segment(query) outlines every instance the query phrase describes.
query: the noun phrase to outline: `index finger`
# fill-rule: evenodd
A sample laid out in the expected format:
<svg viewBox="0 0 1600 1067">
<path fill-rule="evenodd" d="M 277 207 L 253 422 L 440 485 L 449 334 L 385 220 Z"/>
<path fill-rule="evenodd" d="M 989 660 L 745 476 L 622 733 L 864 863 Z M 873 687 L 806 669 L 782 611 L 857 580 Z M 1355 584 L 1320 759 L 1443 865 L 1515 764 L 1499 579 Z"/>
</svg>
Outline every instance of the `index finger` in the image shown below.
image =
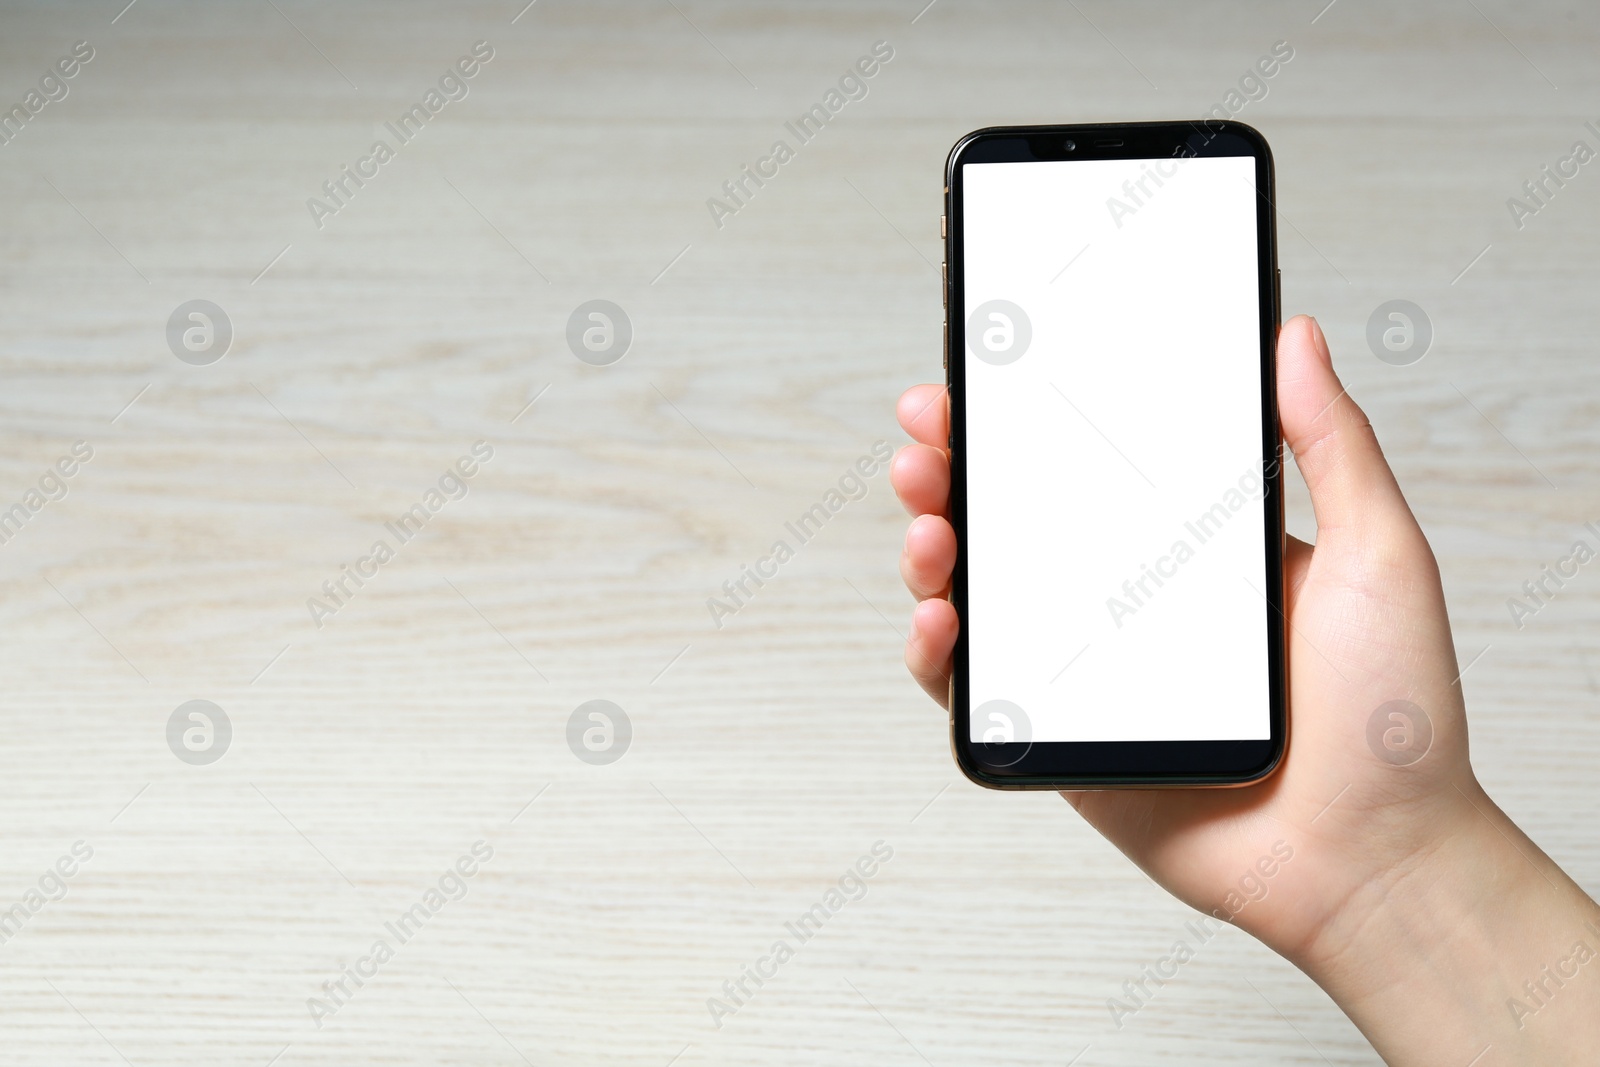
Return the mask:
<svg viewBox="0 0 1600 1067">
<path fill-rule="evenodd" d="M 942 449 L 948 449 L 949 428 L 947 392 L 942 384 L 922 384 L 910 388 L 903 393 L 897 404 L 897 414 L 900 424 L 915 441 Z"/>
</svg>

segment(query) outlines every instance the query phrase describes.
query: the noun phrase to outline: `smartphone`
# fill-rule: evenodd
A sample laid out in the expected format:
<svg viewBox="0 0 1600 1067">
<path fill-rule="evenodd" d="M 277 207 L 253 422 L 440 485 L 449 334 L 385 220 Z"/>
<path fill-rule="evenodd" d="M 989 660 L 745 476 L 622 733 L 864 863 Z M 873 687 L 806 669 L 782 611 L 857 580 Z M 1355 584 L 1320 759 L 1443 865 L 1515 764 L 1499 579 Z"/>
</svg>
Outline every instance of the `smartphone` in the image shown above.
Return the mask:
<svg viewBox="0 0 1600 1067">
<path fill-rule="evenodd" d="M 950 596 L 961 620 L 950 687 L 952 746 L 963 773 L 982 786 L 1019 789 L 1245 785 L 1266 778 L 1283 759 L 1287 730 L 1280 430 L 1275 399 L 1275 349 L 1279 315 L 1272 157 L 1263 136 L 1237 121 L 1194 121 L 988 128 L 962 137 L 949 156 L 946 175 L 945 360 L 950 409 L 950 518 L 959 544 Z"/>
</svg>

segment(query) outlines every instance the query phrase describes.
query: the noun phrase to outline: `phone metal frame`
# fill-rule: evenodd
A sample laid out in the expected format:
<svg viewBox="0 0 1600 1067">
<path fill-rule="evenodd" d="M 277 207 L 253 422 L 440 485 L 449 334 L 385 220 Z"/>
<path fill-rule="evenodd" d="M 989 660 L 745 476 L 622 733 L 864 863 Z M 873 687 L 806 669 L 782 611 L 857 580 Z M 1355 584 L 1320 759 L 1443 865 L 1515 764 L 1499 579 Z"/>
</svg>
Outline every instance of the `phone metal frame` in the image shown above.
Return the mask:
<svg viewBox="0 0 1600 1067">
<path fill-rule="evenodd" d="M 945 191 L 945 363 L 950 415 L 950 518 L 958 544 L 950 597 L 961 623 L 955 646 L 949 698 L 952 751 L 961 770 L 975 783 L 997 789 L 1242 786 L 1262 781 L 1276 771 L 1288 748 L 1288 718 L 1283 571 L 1284 531 L 1280 424 L 1276 399 L 1275 351 L 1280 317 L 1272 153 L 1257 130 L 1235 121 L 1197 120 L 1193 121 L 992 127 L 971 132 L 954 145 L 947 161 Z M 1253 156 L 1256 166 L 1263 480 L 1266 544 L 1279 550 L 1266 553 L 1266 601 L 1271 739 L 1262 741 L 1153 741 L 984 744 L 970 740 L 970 693 L 968 688 L 965 419 L 965 314 L 962 191 L 962 166 L 967 163 L 1107 159 L 1156 159 L 1181 154 L 1197 156 Z"/>
</svg>

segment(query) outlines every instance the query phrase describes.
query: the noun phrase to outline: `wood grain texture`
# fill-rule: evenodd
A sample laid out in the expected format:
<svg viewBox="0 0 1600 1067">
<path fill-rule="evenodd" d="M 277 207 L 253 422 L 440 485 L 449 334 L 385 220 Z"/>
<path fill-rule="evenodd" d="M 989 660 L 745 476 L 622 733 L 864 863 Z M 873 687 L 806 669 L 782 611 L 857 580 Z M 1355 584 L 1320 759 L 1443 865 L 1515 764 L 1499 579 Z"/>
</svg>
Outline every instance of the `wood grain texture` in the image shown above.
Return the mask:
<svg viewBox="0 0 1600 1067">
<path fill-rule="evenodd" d="M 1377 1057 L 1317 988 L 1243 934 L 1226 929 L 1120 1031 L 1104 1002 L 1183 934 L 1189 916 L 1049 795 L 996 796 L 958 780 L 942 721 L 899 666 L 908 602 L 895 569 L 904 520 L 881 474 L 735 616 L 714 628 L 705 602 L 880 439 L 900 444 L 891 403 L 905 385 L 939 375 L 939 172 L 951 142 L 987 123 L 1197 116 L 1280 38 L 1296 56 L 1244 112 L 1277 153 L 1285 303 L 1318 314 L 1438 553 L 1464 662 L 1479 773 L 1503 805 L 1591 891 L 1600 885 L 1594 765 L 1600 754 L 1600 575 L 1586 572 L 1520 631 L 1504 603 L 1600 514 L 1600 373 L 1592 359 L 1600 174 L 1588 167 L 1519 230 L 1504 202 L 1600 117 L 1594 10 L 1561 4 L 1294 4 L 659 3 L 231 4 L 0 6 L 0 103 L 15 100 L 78 39 L 96 56 L 0 155 L 0 509 L 81 438 L 95 457 L 0 553 L 1 908 L 81 839 L 95 855 L 0 951 L 0 1063 L 389 1064 L 1375 1064 Z M 896 50 L 869 88 L 719 229 L 704 204 L 879 39 Z M 305 204 L 478 39 L 496 50 L 469 88 L 318 229 Z M 480 439 L 495 447 L 464 499 L 451 502 L 319 630 L 305 604 Z M 306 1005 L 479 839 L 494 858 L 319 1029 Z M 880 839 L 895 856 L 720 1029 L 705 1006 Z M 1391 368 L 1365 350 L 1367 315 L 1397 296 L 1426 308 L 1438 337 L 1422 363 Z M 567 315 L 594 297 L 625 306 L 636 335 L 621 363 L 587 367 L 566 350 Z M 166 350 L 167 316 L 196 297 L 222 305 L 236 332 L 226 359 L 189 367 Z M 626 708 L 635 740 L 621 762 L 589 767 L 567 750 L 568 714 L 594 697 Z M 168 715 L 196 697 L 224 707 L 235 737 L 220 763 L 185 766 L 166 747 Z M 1309 535 L 1309 508 L 1296 496 L 1290 526 Z"/>
</svg>

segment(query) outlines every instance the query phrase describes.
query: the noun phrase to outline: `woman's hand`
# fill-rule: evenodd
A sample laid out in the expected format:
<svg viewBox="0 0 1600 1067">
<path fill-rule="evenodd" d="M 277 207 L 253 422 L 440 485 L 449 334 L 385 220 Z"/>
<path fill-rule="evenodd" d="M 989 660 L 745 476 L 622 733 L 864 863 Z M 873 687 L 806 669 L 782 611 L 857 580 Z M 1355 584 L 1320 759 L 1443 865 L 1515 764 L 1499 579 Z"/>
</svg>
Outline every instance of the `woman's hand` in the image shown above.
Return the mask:
<svg viewBox="0 0 1600 1067">
<path fill-rule="evenodd" d="M 1234 922 L 1301 967 L 1328 990 L 1391 1062 L 1466 1065 L 1488 1045 L 1507 1051 L 1496 1062 L 1578 1063 L 1574 1034 L 1588 1034 L 1587 1063 L 1600 1042 L 1600 960 L 1539 1007 L 1520 985 L 1571 952 L 1580 935 L 1600 954 L 1600 910 L 1488 799 L 1470 768 L 1462 690 L 1436 561 L 1385 460 L 1368 420 L 1340 384 L 1316 321 L 1300 316 L 1283 325 L 1278 348 L 1278 397 L 1284 437 L 1308 486 L 1317 522 L 1316 546 L 1291 538 L 1285 560 L 1290 727 L 1288 752 L 1276 775 L 1245 788 L 1077 791 L 1062 794 L 1086 819 L 1156 881 L 1199 911 Z M 890 474 L 897 493 L 912 515 L 900 570 L 917 603 L 905 658 L 913 676 L 943 706 L 959 620 L 947 596 L 957 548 L 949 520 L 948 404 L 941 386 L 917 386 L 900 398 L 899 420 L 916 442 L 898 454 Z M 1521 1018 L 1507 1000 L 1519 994 L 1532 1011 Z M 1539 1032 L 1563 1035 L 1555 1045 L 1539 1044 Z"/>
</svg>

